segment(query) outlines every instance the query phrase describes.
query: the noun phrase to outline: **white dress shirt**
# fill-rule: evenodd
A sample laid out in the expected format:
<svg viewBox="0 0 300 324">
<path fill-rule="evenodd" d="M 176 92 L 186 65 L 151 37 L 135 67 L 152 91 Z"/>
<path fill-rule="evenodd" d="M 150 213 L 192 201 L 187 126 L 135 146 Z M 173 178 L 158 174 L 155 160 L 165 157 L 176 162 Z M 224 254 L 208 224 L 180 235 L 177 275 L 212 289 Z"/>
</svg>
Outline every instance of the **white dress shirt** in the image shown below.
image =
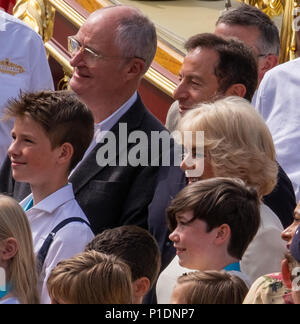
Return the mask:
<svg viewBox="0 0 300 324">
<path fill-rule="evenodd" d="M 79 217 L 89 222 L 74 197 L 72 184 L 69 184 L 58 190 L 29 209 L 26 213 L 32 230 L 34 250 L 37 255 L 45 240 L 54 227 L 64 220 L 71 217 Z M 94 234 L 86 224 L 79 222 L 73 222 L 68 224 L 59 230 L 54 238 L 47 255 L 43 266 L 39 281 L 39 290 L 41 297 L 41 303 L 49 303 L 50 299 L 47 290 L 46 283 L 51 271 L 59 261 L 72 257 L 80 252 L 84 251 L 86 245 L 94 238 Z M 32 193 L 19 204 L 24 208 L 32 198 Z"/>
<path fill-rule="evenodd" d="M 54 89 L 52 77 L 47 58 L 43 42 L 40 36 L 28 26 L 16 18 L 0 10 L 0 119 L 7 104 L 8 99 L 19 97 L 20 89 L 24 92 L 33 92 L 45 89 Z M 7 150 L 11 142 L 11 131 L 13 124 L 12 120 L 5 122 L 1 120 L 0 123 L 0 167 L 7 155 Z"/>
<path fill-rule="evenodd" d="M 99 123 L 94 125 L 94 136 L 91 142 L 82 159 L 75 167 L 71 172 L 69 178 L 81 163 L 89 154 L 94 148 L 98 143 L 100 143 L 102 138 L 104 138 L 105 134 L 109 131 L 131 107 L 135 102 L 137 99 L 137 92 L 135 92 L 127 102 L 126 102 L 111 115 L 103 121 Z"/>
<path fill-rule="evenodd" d="M 268 126 L 272 135 L 275 146 L 277 156 L 277 160 L 289 177 L 293 185 L 297 201 L 300 201 L 300 152 L 299 148 L 300 138 L 300 112 L 299 108 L 300 96 L 300 58 L 299 58 L 277 66 L 266 73 L 259 87 L 255 107 L 263 118 Z"/>
</svg>

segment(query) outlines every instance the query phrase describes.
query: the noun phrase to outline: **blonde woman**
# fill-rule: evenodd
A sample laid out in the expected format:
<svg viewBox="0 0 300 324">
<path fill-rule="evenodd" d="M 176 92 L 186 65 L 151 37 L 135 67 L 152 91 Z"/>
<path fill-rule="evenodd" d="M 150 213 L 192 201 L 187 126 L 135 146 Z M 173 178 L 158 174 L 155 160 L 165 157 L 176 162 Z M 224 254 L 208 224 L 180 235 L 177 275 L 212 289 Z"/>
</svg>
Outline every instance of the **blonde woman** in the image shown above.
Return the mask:
<svg viewBox="0 0 300 324">
<path fill-rule="evenodd" d="M 38 276 L 36 270 L 35 259 L 31 232 L 27 217 L 20 205 L 13 199 L 9 197 L 0 195 L 0 287 L 0 304 L 38 304 L 39 300 L 37 288 Z"/>
<path fill-rule="evenodd" d="M 132 298 L 131 273 L 129 267 L 124 262 L 112 255 L 106 255 L 96 251 L 93 250 L 81 253 L 69 259 L 64 260 L 58 263 L 56 267 L 52 270 L 47 282 L 47 286 L 52 304 L 132 304 Z"/>
<path fill-rule="evenodd" d="M 203 104 L 187 113 L 181 121 L 179 128 L 184 137 L 184 132 L 189 131 L 195 135 L 197 131 L 204 131 L 204 139 L 203 156 L 195 156 L 196 143 L 184 141 L 188 153 L 181 166 L 190 182 L 215 177 L 223 177 L 240 178 L 249 186 L 254 187 L 257 191 L 260 199 L 272 191 L 276 185 L 278 168 L 275 158 L 275 150 L 271 135 L 264 121 L 250 104 L 244 99 L 237 97 L 228 97 L 209 104 Z M 261 222 L 258 232 L 244 254 L 241 263 L 241 270 L 253 281 L 263 274 L 280 271 L 282 258 L 286 250 L 285 245 L 280 236 L 283 228 L 278 217 L 261 200 Z M 168 278 L 172 277 L 173 284 L 175 278 L 188 270 L 178 265 L 178 257 L 176 256 L 160 276 L 157 285 L 158 302 L 168 302 L 171 292 L 169 288 L 165 287 L 165 281 L 173 288 Z M 204 162 L 204 171 L 201 176 L 194 170 L 203 167 Z M 209 270 L 207 269 L 193 269 L 197 270 Z M 165 293 L 168 288 L 170 293 Z"/>
</svg>

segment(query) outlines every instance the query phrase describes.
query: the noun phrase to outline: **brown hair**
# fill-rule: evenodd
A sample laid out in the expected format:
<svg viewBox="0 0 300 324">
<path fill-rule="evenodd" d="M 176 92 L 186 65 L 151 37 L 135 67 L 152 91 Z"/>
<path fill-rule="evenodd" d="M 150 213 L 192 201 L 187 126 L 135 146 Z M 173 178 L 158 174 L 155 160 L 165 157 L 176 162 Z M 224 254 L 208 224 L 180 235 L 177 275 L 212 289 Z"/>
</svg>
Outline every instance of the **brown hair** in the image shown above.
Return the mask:
<svg viewBox="0 0 300 324">
<path fill-rule="evenodd" d="M 242 304 L 245 297 L 248 292 L 248 288 L 243 280 L 236 276 L 224 271 L 200 271 L 188 273 L 181 276 L 177 279 L 177 284 L 185 285 L 184 288 L 184 296 L 182 296 L 183 303 L 190 304 Z"/>
<path fill-rule="evenodd" d="M 150 282 L 150 288 L 152 287 L 158 276 L 161 264 L 160 251 L 157 243 L 153 236 L 146 230 L 134 225 L 128 225 L 110 229 L 108 229 L 99 234 L 87 245 L 86 250 L 95 250 L 102 253 L 115 255 L 115 256 L 120 258 L 130 266 L 132 274 L 132 280 L 134 281 L 142 277 L 147 277 Z"/>
<path fill-rule="evenodd" d="M 109 256 L 95 251 L 89 251 L 79 254 L 72 258 L 59 262 L 57 266 L 52 270 L 47 282 L 47 286 L 51 300 L 55 303 L 59 303 L 60 300 L 69 304 L 132 304 L 132 296 L 131 275 L 129 267 L 125 263 L 113 256 Z"/>
<path fill-rule="evenodd" d="M 197 48 L 203 48 L 215 50 L 219 57 L 219 61 L 215 67 L 215 74 L 218 80 L 219 89 L 224 94 L 231 85 L 241 83 L 246 87 L 245 99 L 251 101 L 252 98 L 257 86 L 258 72 L 257 63 L 250 48 L 240 41 L 231 39 L 225 39 L 210 33 L 201 33 L 203 34 L 198 34 L 189 38 L 185 45 L 186 50 L 189 52 Z"/>
<path fill-rule="evenodd" d="M 83 103 L 79 101 L 74 93 L 69 91 L 43 91 L 34 93 L 21 93 L 19 99 L 13 99 L 9 100 L 7 108 L 5 112 L 5 118 L 23 117 L 28 116 L 40 125 L 48 136 L 51 143 L 52 149 L 67 142 L 71 144 L 74 150 L 69 169 L 72 170 L 82 158 L 92 139 L 94 134 L 94 122 L 92 114 L 89 110 Z"/>
<path fill-rule="evenodd" d="M 260 224 L 260 202 L 256 190 L 246 186 L 242 180 L 226 178 L 213 178 L 206 180 L 198 181 L 187 186 L 179 192 L 175 199 L 171 201 L 170 205 L 167 209 L 167 217 L 169 229 L 172 231 L 177 227 L 176 216 L 179 212 L 193 211 L 193 218 L 188 222 L 190 223 L 197 219 L 204 221 L 207 225 L 207 233 L 215 228 L 223 224 L 227 224 L 231 230 L 231 235 L 228 247 L 228 253 L 235 258 L 241 259 L 248 246 L 256 234 Z"/>
</svg>

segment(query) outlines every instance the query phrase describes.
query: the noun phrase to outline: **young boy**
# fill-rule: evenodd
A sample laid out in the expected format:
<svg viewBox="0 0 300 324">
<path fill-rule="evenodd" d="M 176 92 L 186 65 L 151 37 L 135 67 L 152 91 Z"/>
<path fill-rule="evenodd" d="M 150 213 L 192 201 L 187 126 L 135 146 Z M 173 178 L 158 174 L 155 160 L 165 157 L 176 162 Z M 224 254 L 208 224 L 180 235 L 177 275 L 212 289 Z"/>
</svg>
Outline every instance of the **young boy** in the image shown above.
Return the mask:
<svg viewBox="0 0 300 324">
<path fill-rule="evenodd" d="M 193 183 L 184 188 L 171 203 L 167 210 L 167 217 L 171 233 L 169 237 L 173 241 L 176 252 L 176 256 L 171 263 L 161 274 L 158 280 L 157 287 L 158 303 L 169 303 L 172 290 L 178 276 L 189 269 L 202 271 L 211 270 L 223 270 L 228 271 L 240 277 L 250 286 L 249 280 L 245 274 L 241 272 L 239 262 L 248 246 L 256 234 L 260 224 L 260 203 L 256 190 L 246 186 L 242 180 L 226 178 L 214 178 Z"/>
<path fill-rule="evenodd" d="M 31 227 L 35 252 L 40 262 L 40 275 L 39 288 L 42 303 L 49 303 L 50 299 L 47 291 L 46 282 L 51 270 L 60 260 L 68 258 L 84 250 L 85 246 L 94 236 L 89 226 L 88 220 L 76 201 L 74 197 L 72 186 L 68 181 L 68 176 L 73 167 L 79 162 L 93 137 L 94 125 L 93 118 L 89 110 L 71 93 L 62 91 L 58 92 L 48 91 L 21 95 L 19 100 L 10 100 L 6 113 L 6 117 L 15 119 L 13 129 L 11 133 L 13 140 L 8 151 L 12 167 L 12 175 L 16 181 L 29 183 L 32 193 L 20 203 L 26 212 Z"/>
<path fill-rule="evenodd" d="M 52 270 L 47 282 L 47 285 L 52 304 L 132 304 L 132 298 L 131 274 L 129 266 L 124 262 L 112 255 L 107 255 L 94 251 L 87 251 L 79 254 L 69 259 L 64 260 L 58 263 L 56 267 Z"/>
<path fill-rule="evenodd" d="M 107 254 L 116 256 L 120 258 L 130 267 L 132 274 L 133 298 L 133 303 L 138 304 L 142 303 L 143 298 L 146 294 L 153 286 L 156 281 L 160 268 L 161 263 L 159 247 L 153 236 L 146 230 L 133 225 L 128 225 L 106 230 L 97 235 L 91 243 L 87 245 L 86 250 L 95 250 Z"/>
</svg>

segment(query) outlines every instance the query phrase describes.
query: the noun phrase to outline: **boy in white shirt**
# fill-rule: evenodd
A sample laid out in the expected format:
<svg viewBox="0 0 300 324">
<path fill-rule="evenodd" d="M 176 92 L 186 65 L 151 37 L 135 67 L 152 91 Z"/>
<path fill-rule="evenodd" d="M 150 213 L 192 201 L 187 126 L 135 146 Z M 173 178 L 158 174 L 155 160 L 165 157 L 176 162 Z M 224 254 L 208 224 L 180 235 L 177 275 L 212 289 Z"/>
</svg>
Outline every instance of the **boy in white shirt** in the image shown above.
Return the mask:
<svg viewBox="0 0 300 324">
<path fill-rule="evenodd" d="M 81 159 L 93 137 L 94 123 L 92 115 L 86 106 L 77 99 L 74 94 L 64 91 L 58 92 L 46 91 L 36 93 L 22 94 L 19 100 L 10 100 L 6 113 L 6 117 L 15 119 L 12 135 L 13 141 L 8 150 L 12 165 L 12 174 L 15 180 L 29 183 L 32 193 L 20 203 L 25 210 L 29 220 L 32 232 L 35 252 L 40 262 L 40 277 L 39 288 L 42 303 L 49 303 L 50 301 L 46 285 L 49 274 L 59 261 L 73 256 L 83 251 L 86 244 L 92 240 L 94 236 L 87 219 L 74 197 L 72 186 L 68 181 L 68 174 Z"/>
</svg>

